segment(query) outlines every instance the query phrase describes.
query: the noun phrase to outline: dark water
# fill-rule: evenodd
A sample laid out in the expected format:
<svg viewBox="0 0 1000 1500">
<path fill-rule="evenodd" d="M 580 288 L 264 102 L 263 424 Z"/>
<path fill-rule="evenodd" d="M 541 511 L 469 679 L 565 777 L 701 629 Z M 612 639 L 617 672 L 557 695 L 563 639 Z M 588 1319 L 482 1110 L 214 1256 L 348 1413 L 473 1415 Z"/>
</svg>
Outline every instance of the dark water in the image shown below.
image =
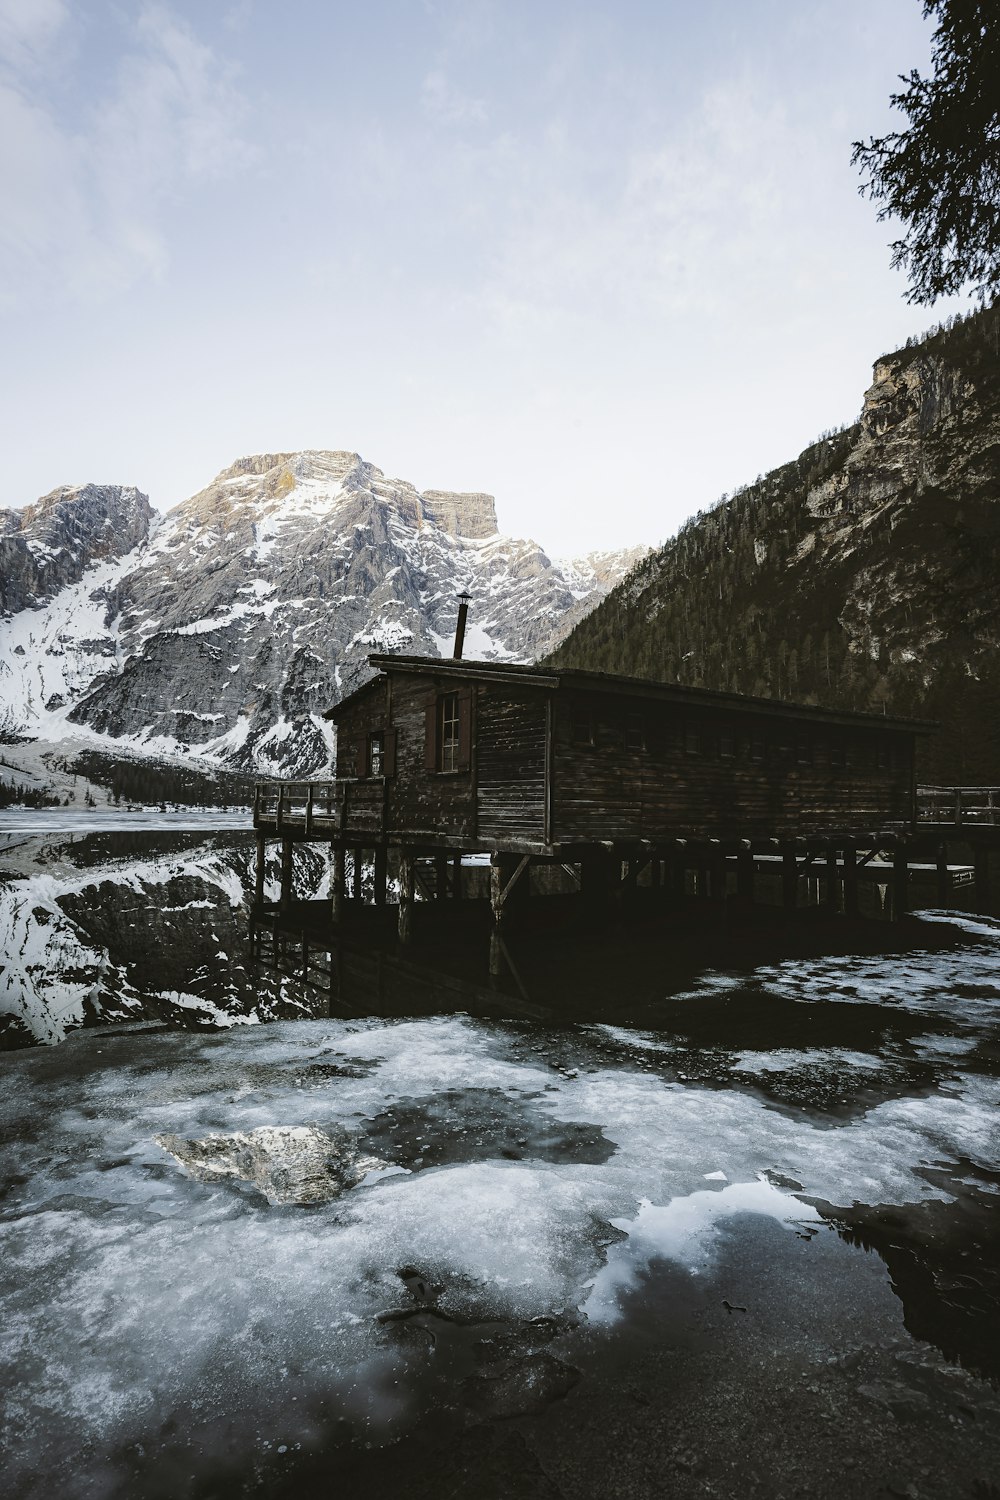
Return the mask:
<svg viewBox="0 0 1000 1500">
<path fill-rule="evenodd" d="M 1000 925 L 992 918 L 933 912 L 902 929 L 722 932 L 695 910 L 663 932 L 577 933 L 568 956 L 523 943 L 532 1010 L 515 995 L 428 1013 L 424 994 L 397 1014 L 371 1015 L 349 999 L 334 1016 L 285 974 L 255 969 L 246 946 L 250 840 L 222 832 L 11 841 L 3 857 L 1 1002 L 8 1042 L 67 1037 L 0 1055 L 0 1357 L 3 1361 L 5 1495 L 83 1497 L 289 1495 L 500 1496 L 993 1495 L 1000 1452 L 1000 1129 Z M 323 895 L 329 872 L 320 858 L 301 864 L 299 896 Z M 553 978 L 575 965 L 582 1000 L 576 1014 Z"/>
</svg>

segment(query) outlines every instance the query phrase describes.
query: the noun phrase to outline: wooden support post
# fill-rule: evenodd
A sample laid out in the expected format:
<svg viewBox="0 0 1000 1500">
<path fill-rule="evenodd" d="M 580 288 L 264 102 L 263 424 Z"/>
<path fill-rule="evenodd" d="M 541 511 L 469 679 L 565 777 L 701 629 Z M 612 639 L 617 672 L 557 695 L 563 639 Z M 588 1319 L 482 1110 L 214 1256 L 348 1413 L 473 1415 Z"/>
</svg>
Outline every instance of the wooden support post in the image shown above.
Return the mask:
<svg viewBox="0 0 1000 1500">
<path fill-rule="evenodd" d="M 516 892 L 521 892 L 522 897 L 526 890 L 529 876 L 530 856 L 504 855 L 495 850 L 491 856 L 490 895 L 492 918 L 489 961 L 489 973 L 495 976 L 503 972 L 505 951 L 502 934 L 502 927 L 508 906 Z"/>
<path fill-rule="evenodd" d="M 384 906 L 386 902 L 387 886 L 387 847 L 383 844 L 376 846 L 374 853 L 374 901 L 377 906 Z"/>
<path fill-rule="evenodd" d="M 331 920 L 335 923 L 342 921 L 344 914 L 345 890 L 345 850 L 343 844 L 333 845 L 333 865 L 331 879 Z"/>
<path fill-rule="evenodd" d="M 787 913 L 797 910 L 798 900 L 798 866 L 795 853 L 786 848 L 782 855 L 782 904 Z"/>
<path fill-rule="evenodd" d="M 838 912 L 840 906 L 839 891 L 838 851 L 836 846 L 831 843 L 826 846 L 825 855 L 825 880 L 822 887 L 822 906 L 825 911 L 830 914 Z"/>
<path fill-rule="evenodd" d="M 979 846 L 974 851 L 974 876 L 977 908 L 982 912 L 989 910 L 991 892 L 990 869 L 990 852 L 987 846 Z"/>
<path fill-rule="evenodd" d="M 455 900 L 462 900 L 462 858 L 460 853 L 454 855 L 452 865 L 452 895 Z"/>
<path fill-rule="evenodd" d="M 949 904 L 951 893 L 951 885 L 946 843 L 938 846 L 936 861 L 937 883 L 937 897 L 938 905 L 943 907 Z"/>
<path fill-rule="evenodd" d="M 362 849 L 354 848 L 352 855 L 352 898 L 359 903 L 363 901 L 363 853 Z"/>
<path fill-rule="evenodd" d="M 414 854 L 409 850 L 403 850 L 400 864 L 400 895 L 398 929 L 399 942 L 406 945 L 413 941 L 413 932 L 416 862 Z"/>
<path fill-rule="evenodd" d="M 435 879 L 435 900 L 443 900 L 447 897 L 448 874 L 448 855 L 440 854 L 434 857 Z"/>
<path fill-rule="evenodd" d="M 678 853 L 672 857 L 668 865 L 670 894 L 676 901 L 683 901 L 686 895 L 686 864 L 684 854 Z"/>
<path fill-rule="evenodd" d="M 293 850 L 292 839 L 283 836 L 281 844 L 280 893 L 280 908 L 282 912 L 287 912 L 290 908 L 292 900 L 293 882 Z"/>
<path fill-rule="evenodd" d="M 905 914 L 908 908 L 909 880 L 908 851 L 904 845 L 897 845 L 893 854 L 892 891 L 892 921 L 899 921 Z"/>
<path fill-rule="evenodd" d="M 659 888 L 662 884 L 662 863 L 659 857 L 657 856 L 650 861 L 650 886 L 653 888 Z"/>
<path fill-rule="evenodd" d="M 254 887 L 254 905 L 258 908 L 263 905 L 265 885 L 266 841 L 263 833 L 258 830 L 256 836 L 255 882 Z"/>
<path fill-rule="evenodd" d="M 490 880 L 490 898 L 492 917 L 489 950 L 489 972 L 491 976 L 499 976 L 503 970 L 503 961 L 500 928 L 503 916 L 503 905 L 502 898 L 504 883 L 504 873 L 502 863 L 502 857 L 497 851 L 491 855 Z"/>
<path fill-rule="evenodd" d="M 845 847 L 843 857 L 843 882 L 844 914 L 850 918 L 856 918 L 859 912 L 858 891 L 857 854 L 855 847 L 852 845 Z"/>
<path fill-rule="evenodd" d="M 754 886 L 755 870 L 753 854 L 750 849 L 739 849 L 736 858 L 737 888 L 738 898 L 741 904 L 747 906 L 752 906 L 754 898 Z"/>
<path fill-rule="evenodd" d="M 611 904 L 614 867 L 610 854 L 604 851 L 595 851 L 584 856 L 580 865 L 581 912 L 585 921 L 601 923 L 607 920 Z"/>
</svg>

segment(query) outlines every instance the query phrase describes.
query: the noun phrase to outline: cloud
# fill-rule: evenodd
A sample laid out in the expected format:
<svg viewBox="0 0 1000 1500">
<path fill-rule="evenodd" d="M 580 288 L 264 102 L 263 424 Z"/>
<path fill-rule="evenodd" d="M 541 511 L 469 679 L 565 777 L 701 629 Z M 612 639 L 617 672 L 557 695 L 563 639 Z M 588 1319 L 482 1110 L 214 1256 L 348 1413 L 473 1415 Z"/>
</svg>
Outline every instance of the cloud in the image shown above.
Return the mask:
<svg viewBox="0 0 1000 1500">
<path fill-rule="evenodd" d="M 65 0 L 0 0 L 0 63 L 6 68 L 25 71 L 35 68 L 48 56 L 55 41 L 68 19 L 68 10 Z"/>
<path fill-rule="evenodd" d="M 451 125 L 484 124 L 488 118 L 484 100 L 464 94 L 450 82 L 443 70 L 435 69 L 424 77 L 421 89 L 421 106 L 425 114 L 436 123 Z"/>
<path fill-rule="evenodd" d="M 55 86 L 54 42 L 67 27 L 67 12 L 60 0 L 32 0 L 32 5 L 0 0 L 0 36 L 4 41 L 5 74 L 0 79 L 0 293 L 6 307 L 28 307 L 41 298 L 104 298 L 142 278 L 163 276 L 170 262 L 169 209 L 200 184 L 242 171 L 253 158 L 240 133 L 246 106 L 232 74 L 223 61 L 163 4 L 144 4 L 135 20 L 119 23 L 122 50 L 113 63 L 111 87 L 67 122 Z"/>
</svg>

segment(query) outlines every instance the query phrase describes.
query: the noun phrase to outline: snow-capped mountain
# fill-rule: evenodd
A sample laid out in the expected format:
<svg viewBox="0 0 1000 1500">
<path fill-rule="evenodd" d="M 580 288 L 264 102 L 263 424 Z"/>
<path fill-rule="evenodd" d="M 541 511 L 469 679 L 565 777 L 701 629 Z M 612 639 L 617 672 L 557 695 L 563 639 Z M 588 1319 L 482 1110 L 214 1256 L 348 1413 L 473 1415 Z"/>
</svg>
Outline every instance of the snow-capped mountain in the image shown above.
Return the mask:
<svg viewBox="0 0 1000 1500">
<path fill-rule="evenodd" d="M 467 589 L 474 599 L 465 650 L 469 657 L 527 661 L 552 648 L 643 554 L 639 548 L 558 563 L 534 543 L 500 535 L 492 496 L 416 490 L 349 452 L 306 451 L 241 458 L 206 488 L 159 521 L 140 492 L 120 487 L 61 488 L 26 511 L 0 514 L 4 615 L 0 623 L 0 728 L 50 741 L 80 734 L 157 755 L 187 754 L 266 774 L 317 774 L 327 766 L 332 745 L 321 711 L 364 678 L 367 654 L 378 649 L 450 655 L 458 590 Z"/>
</svg>

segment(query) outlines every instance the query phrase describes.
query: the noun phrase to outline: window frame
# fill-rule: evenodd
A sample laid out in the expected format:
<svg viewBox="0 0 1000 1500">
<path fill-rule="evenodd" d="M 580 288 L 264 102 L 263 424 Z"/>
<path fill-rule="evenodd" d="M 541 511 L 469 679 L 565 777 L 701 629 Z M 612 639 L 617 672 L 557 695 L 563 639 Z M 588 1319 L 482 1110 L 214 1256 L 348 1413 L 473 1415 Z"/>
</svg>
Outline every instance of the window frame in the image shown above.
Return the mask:
<svg viewBox="0 0 1000 1500">
<path fill-rule="evenodd" d="M 627 712 L 625 718 L 622 734 L 622 741 L 623 753 L 643 753 L 647 750 L 646 715 L 640 712 Z"/>
<path fill-rule="evenodd" d="M 386 774 L 385 770 L 386 758 L 386 732 L 380 728 L 369 732 L 367 739 L 367 776 L 372 777 L 382 777 Z"/>
<path fill-rule="evenodd" d="M 461 769 L 460 762 L 461 721 L 460 694 L 456 689 L 439 695 L 437 706 L 437 770 L 442 773 L 453 773 Z M 453 709 L 453 713 L 449 713 L 449 708 Z"/>
</svg>

